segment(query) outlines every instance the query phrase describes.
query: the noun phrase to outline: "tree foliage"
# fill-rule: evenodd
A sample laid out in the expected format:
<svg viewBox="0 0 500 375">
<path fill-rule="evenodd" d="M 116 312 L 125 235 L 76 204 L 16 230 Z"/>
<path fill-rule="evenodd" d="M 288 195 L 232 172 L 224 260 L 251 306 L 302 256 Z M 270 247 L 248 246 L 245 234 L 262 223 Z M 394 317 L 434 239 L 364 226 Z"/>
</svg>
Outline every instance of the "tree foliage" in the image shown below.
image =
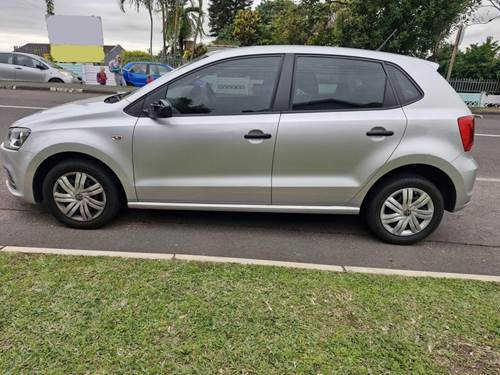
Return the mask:
<svg viewBox="0 0 500 375">
<path fill-rule="evenodd" d="M 254 11 L 250 9 L 243 9 L 238 12 L 235 19 L 234 26 L 233 34 L 234 38 L 238 41 L 241 46 L 248 46 L 252 45 L 257 41 L 258 35 L 257 36 L 260 20 L 260 14 L 258 11 Z"/>
<path fill-rule="evenodd" d="M 483 44 L 473 44 L 464 51 L 458 51 L 455 63 L 452 74 L 452 78 L 493 79 L 500 79 L 500 43 L 489 37 Z M 448 43 L 438 50 L 437 60 L 440 64 L 439 70 L 444 76 L 448 69 L 451 54 L 453 46 Z"/>
<path fill-rule="evenodd" d="M 46 6 L 46 14 L 49 15 L 53 15 L 56 13 L 54 13 L 55 11 L 54 0 L 45 0 Z"/>
<path fill-rule="evenodd" d="M 121 56 L 122 58 L 122 62 L 125 66 L 128 62 L 137 61 L 153 61 L 153 57 L 148 53 L 143 51 L 137 50 L 133 50 L 135 51 L 124 51 Z"/>
<path fill-rule="evenodd" d="M 221 32 L 229 25 L 232 25 L 236 16 L 237 12 L 240 10 L 249 8 L 252 3 L 252 0 L 212 0 L 208 9 L 209 16 L 209 20 L 210 34 L 213 36 L 219 37 Z"/>
<path fill-rule="evenodd" d="M 346 47 L 377 49 L 394 31 L 394 35 L 385 46 L 383 50 L 419 56 L 428 56 L 449 34 L 457 23 L 479 6 L 480 0 L 401 0 L 388 2 L 387 0 L 303 0 L 299 2 L 288 0 L 265 0 L 256 9 L 261 15 L 261 24 L 257 44 L 276 44 L 280 43 L 293 44 L 336 45 Z"/>
</svg>

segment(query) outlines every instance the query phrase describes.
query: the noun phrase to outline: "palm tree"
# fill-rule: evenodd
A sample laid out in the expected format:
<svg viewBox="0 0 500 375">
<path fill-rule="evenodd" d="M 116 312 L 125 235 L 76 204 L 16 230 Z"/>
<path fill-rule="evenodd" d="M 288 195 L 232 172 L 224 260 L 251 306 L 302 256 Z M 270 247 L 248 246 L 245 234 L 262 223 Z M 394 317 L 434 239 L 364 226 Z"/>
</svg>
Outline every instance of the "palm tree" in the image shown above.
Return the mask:
<svg viewBox="0 0 500 375">
<path fill-rule="evenodd" d="M 193 43 L 191 49 L 191 54 L 190 59 L 193 59 L 194 57 L 196 46 L 198 35 L 201 39 L 205 34 L 203 28 L 203 20 L 204 16 L 203 7 L 203 0 L 198 0 L 198 9 L 202 10 L 198 13 L 198 17 L 197 17 L 195 30 Z"/>
<path fill-rule="evenodd" d="M 199 23 L 199 15 L 203 13 L 202 9 L 198 6 L 194 6 L 191 0 L 175 0 L 173 6 L 168 9 L 166 30 L 168 39 L 170 40 L 172 48 L 172 54 L 177 57 L 177 47 L 179 47 L 179 54 L 182 56 L 184 40 L 193 35 L 193 30 L 197 30 L 197 34 L 200 28 Z"/>
<path fill-rule="evenodd" d="M 49 15 L 54 15 L 54 9 L 55 11 L 54 4 L 54 0 L 45 0 L 46 6 L 46 14 Z"/>
<path fill-rule="evenodd" d="M 144 6 L 148 11 L 150 19 L 150 48 L 149 48 L 151 56 L 153 56 L 153 51 L 152 47 L 153 43 L 153 13 L 155 0 L 128 0 L 130 7 L 135 7 L 138 12 L 141 6 Z M 121 10 L 125 13 L 125 4 L 127 0 L 119 0 L 119 5 Z"/>
</svg>

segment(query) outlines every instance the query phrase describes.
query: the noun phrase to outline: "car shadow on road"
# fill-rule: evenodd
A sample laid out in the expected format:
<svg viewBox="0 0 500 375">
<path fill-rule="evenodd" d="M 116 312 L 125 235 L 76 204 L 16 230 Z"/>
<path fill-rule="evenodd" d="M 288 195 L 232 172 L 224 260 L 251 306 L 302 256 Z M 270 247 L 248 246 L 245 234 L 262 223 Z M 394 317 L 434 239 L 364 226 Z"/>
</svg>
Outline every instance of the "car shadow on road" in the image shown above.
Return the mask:
<svg viewBox="0 0 500 375">
<path fill-rule="evenodd" d="M 364 222 L 360 216 L 354 215 L 310 214 L 272 213 L 193 211 L 159 210 L 129 210 L 124 212 L 114 225 L 121 226 L 126 226 L 132 221 L 150 226 L 181 225 L 188 225 L 194 228 L 199 227 L 206 229 L 211 227 L 218 230 L 228 229 L 245 231 L 249 229 L 256 229 L 274 231 L 286 231 L 333 234 L 337 233 L 350 234 L 369 234 Z"/>
</svg>

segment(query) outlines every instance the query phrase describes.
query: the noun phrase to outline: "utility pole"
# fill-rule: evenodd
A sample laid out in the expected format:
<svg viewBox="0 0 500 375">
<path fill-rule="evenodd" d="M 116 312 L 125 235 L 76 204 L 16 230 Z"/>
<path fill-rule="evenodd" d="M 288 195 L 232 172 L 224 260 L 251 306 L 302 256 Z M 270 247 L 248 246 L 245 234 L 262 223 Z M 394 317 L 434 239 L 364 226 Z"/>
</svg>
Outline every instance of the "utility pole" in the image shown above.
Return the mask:
<svg viewBox="0 0 500 375">
<path fill-rule="evenodd" d="M 465 27 L 462 23 L 459 27 L 456 38 L 449 65 L 446 79 L 449 81 L 451 77 L 452 72 L 459 46 L 461 43 L 463 39 L 465 32 Z"/>
</svg>

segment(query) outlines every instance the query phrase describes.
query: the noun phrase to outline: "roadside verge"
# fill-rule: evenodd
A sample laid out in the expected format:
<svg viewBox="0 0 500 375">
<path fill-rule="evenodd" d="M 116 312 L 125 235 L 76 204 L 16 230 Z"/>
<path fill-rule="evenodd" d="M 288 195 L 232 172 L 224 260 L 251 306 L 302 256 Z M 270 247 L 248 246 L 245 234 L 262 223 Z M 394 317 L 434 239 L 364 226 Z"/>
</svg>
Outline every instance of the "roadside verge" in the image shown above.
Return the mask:
<svg viewBox="0 0 500 375">
<path fill-rule="evenodd" d="M 7 246 L 0 248 L 0 252 L 15 253 L 62 255 L 93 257 L 112 257 L 138 259 L 149 259 L 173 261 L 173 260 L 210 263 L 227 263 L 245 265 L 265 266 L 304 269 L 335 272 L 371 274 L 377 275 L 413 277 L 424 277 L 454 279 L 471 280 L 500 283 L 500 276 L 471 274 L 450 273 L 426 271 L 393 269 L 362 267 L 343 265 L 333 265 L 293 262 L 238 258 L 181 254 L 149 253 L 93 250 L 63 249 L 26 247 Z"/>
</svg>

